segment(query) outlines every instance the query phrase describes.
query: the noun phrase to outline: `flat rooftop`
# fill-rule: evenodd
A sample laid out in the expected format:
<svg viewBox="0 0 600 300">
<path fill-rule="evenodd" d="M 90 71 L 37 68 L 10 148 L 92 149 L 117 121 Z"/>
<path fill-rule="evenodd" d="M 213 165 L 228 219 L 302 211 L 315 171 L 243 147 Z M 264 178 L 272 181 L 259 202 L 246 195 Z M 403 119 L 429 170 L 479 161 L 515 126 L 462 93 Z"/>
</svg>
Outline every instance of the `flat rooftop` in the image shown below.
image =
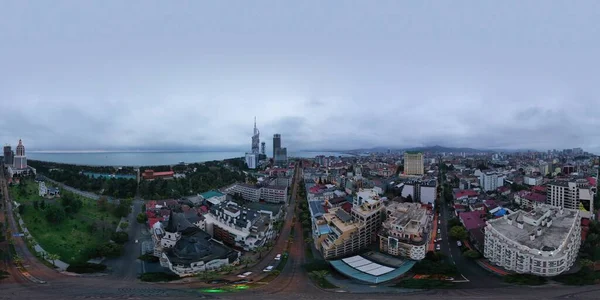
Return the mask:
<svg viewBox="0 0 600 300">
<path fill-rule="evenodd" d="M 489 225 L 509 239 L 515 242 L 533 249 L 548 251 L 542 248 L 551 248 L 558 249 L 561 245 L 568 237 L 569 232 L 574 223 L 580 222 L 579 214 L 577 210 L 563 209 L 562 216 L 559 212 L 559 208 L 543 205 L 531 212 L 528 212 L 520 210 L 509 215 L 508 218 L 512 220 L 512 224 L 509 224 L 508 220 L 503 218 L 488 221 Z M 541 220 L 546 219 L 552 222 L 550 227 L 544 226 L 540 226 Z M 523 229 L 517 227 L 519 223 L 523 223 Z M 540 236 L 537 235 L 538 227 L 542 232 Z M 531 234 L 535 234 L 535 240 L 530 239 Z M 538 225 L 532 224 L 532 220 L 538 221 Z"/>
</svg>

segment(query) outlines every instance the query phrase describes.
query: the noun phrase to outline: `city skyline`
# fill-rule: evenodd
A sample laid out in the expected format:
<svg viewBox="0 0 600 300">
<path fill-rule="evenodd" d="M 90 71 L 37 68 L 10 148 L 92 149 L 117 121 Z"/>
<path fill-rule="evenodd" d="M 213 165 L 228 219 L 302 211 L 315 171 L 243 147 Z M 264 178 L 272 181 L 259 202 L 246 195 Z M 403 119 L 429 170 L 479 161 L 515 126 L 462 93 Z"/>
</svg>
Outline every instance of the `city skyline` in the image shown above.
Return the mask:
<svg viewBox="0 0 600 300">
<path fill-rule="evenodd" d="M 600 45 L 593 37 L 600 31 L 594 13 L 600 9 L 597 2 L 583 1 L 573 5 L 540 1 L 522 2 L 434 3 L 378 3 L 306 2 L 281 6 L 266 2 L 229 4 L 204 2 L 185 5 L 158 3 L 141 7 L 132 3 L 109 2 L 101 4 L 54 1 L 50 4 L 7 3 L 0 14 L 0 39 L 10 47 L 0 48 L 0 98 L 5 104 L 1 121 L 0 142 L 13 144 L 21 137 L 31 150 L 151 149 L 234 150 L 247 151 L 251 117 L 258 117 L 263 138 L 280 133 L 289 149 L 308 150 L 384 147 L 396 148 L 437 145 L 483 149 L 525 149 L 542 150 L 578 147 L 600 154 L 600 137 L 595 82 L 600 62 L 594 57 Z"/>
</svg>

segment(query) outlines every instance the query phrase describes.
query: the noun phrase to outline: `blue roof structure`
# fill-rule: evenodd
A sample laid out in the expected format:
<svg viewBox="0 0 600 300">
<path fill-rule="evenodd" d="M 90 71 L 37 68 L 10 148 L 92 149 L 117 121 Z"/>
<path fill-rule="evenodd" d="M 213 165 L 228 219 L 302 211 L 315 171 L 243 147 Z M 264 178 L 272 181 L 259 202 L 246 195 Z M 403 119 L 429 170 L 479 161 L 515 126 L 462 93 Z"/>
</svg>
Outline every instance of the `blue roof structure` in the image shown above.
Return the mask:
<svg viewBox="0 0 600 300">
<path fill-rule="evenodd" d="M 323 205 L 321 201 L 310 201 L 308 202 L 309 206 L 309 209 L 312 217 L 314 218 L 322 216 L 325 212 Z"/>
<path fill-rule="evenodd" d="M 200 194 L 204 199 L 209 199 L 209 198 L 222 196 L 225 195 L 217 191 L 210 191 Z"/>
<path fill-rule="evenodd" d="M 507 214 L 507 210 L 503 208 L 501 208 L 493 214 L 495 215 L 493 216 L 500 217 L 501 217 Z"/>
<path fill-rule="evenodd" d="M 408 260 L 398 268 L 392 268 L 375 263 L 360 256 L 353 256 L 353 257 L 337 260 L 329 261 L 332 266 L 339 272 L 351 278 L 367 283 L 376 284 L 386 282 L 394 279 L 406 273 L 415 265 L 416 261 Z"/>
</svg>

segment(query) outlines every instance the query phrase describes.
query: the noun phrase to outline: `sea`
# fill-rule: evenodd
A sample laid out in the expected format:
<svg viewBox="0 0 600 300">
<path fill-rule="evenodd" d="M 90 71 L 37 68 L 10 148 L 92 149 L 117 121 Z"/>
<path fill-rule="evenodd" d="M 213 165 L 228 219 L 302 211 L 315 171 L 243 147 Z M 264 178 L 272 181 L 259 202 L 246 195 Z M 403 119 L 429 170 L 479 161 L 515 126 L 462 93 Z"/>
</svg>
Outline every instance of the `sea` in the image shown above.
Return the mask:
<svg viewBox="0 0 600 300">
<path fill-rule="evenodd" d="M 144 166 L 173 165 L 181 162 L 190 163 L 220 160 L 239 157 L 243 157 L 245 152 L 198 152 L 200 151 L 180 152 L 100 152 L 62 152 L 28 151 L 27 158 L 33 160 L 45 161 L 70 164 L 96 166 Z M 351 155 L 335 152 L 290 152 L 288 157 L 312 158 L 319 155 L 332 156 L 349 156 Z"/>
</svg>

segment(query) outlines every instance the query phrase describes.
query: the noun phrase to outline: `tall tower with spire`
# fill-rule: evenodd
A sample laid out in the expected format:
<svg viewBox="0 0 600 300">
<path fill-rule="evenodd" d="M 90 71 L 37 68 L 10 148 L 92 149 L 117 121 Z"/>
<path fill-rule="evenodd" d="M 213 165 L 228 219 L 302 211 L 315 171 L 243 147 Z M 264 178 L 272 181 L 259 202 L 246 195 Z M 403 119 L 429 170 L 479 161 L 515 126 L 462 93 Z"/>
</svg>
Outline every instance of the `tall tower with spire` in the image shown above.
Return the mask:
<svg viewBox="0 0 600 300">
<path fill-rule="evenodd" d="M 16 153 L 14 157 L 13 158 L 13 168 L 19 170 L 27 169 L 27 161 L 25 153 L 25 148 L 23 144 L 21 138 L 16 148 Z"/>
<path fill-rule="evenodd" d="M 256 116 L 254 119 L 254 128 L 252 138 L 252 142 L 251 153 L 254 154 L 258 155 L 260 150 L 259 151 L 260 144 L 260 140 L 259 136 L 260 134 L 258 129 L 256 125 Z"/>
</svg>

